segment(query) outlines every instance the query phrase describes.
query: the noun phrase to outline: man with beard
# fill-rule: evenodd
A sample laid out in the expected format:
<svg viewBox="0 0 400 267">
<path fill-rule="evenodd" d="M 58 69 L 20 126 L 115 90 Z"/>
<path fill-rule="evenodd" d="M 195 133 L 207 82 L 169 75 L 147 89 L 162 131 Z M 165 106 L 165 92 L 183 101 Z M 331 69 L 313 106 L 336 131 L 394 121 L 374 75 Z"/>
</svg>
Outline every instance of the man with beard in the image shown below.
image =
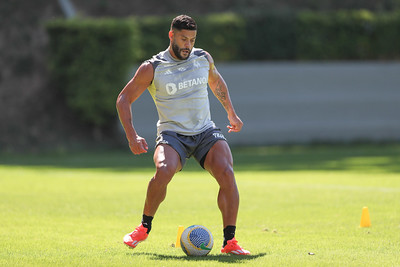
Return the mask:
<svg viewBox="0 0 400 267">
<path fill-rule="evenodd" d="M 131 152 L 136 155 L 148 152 L 148 146 L 144 138 L 140 137 L 134 128 L 132 123 L 131 104 L 148 88 L 157 108 L 158 114 L 156 147 L 154 153 L 155 173 L 148 185 L 141 224 L 132 232 L 124 236 L 124 243 L 134 249 L 140 242 L 145 240 L 150 232 L 153 218 L 160 204 L 166 197 L 167 186 L 173 176 L 183 168 L 187 158 L 194 157 L 204 169 L 208 171 L 216 180 L 219 185 L 218 205 L 222 215 L 224 231 L 224 241 L 221 252 L 242 255 L 247 255 L 251 253 L 239 246 L 235 237 L 236 223 L 239 204 L 239 195 L 233 170 L 233 161 L 230 149 L 224 136 L 211 119 L 207 88 L 207 84 L 226 110 L 229 122 L 228 132 L 239 132 L 244 125 L 233 108 L 226 83 L 215 67 L 213 59 L 210 54 L 201 49 L 194 48 L 197 32 L 196 22 L 190 17 L 185 15 L 180 15 L 173 19 L 169 33 L 170 44 L 168 48 L 143 63 L 138 69 L 136 73 L 119 94 L 117 101 L 117 108 L 120 120 L 124 128 Z"/>
</svg>

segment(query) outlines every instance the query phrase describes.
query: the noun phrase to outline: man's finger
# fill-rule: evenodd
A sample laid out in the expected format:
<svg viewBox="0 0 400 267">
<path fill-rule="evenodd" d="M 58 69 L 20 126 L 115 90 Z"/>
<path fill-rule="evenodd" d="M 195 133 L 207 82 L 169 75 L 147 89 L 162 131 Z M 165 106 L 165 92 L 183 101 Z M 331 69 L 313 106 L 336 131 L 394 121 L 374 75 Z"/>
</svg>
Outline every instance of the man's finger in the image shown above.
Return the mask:
<svg viewBox="0 0 400 267">
<path fill-rule="evenodd" d="M 145 139 L 142 139 L 142 144 L 143 148 L 146 150 L 146 153 L 148 149 L 148 145 Z"/>
<path fill-rule="evenodd" d="M 227 128 L 229 129 L 228 132 L 228 133 L 231 132 L 237 132 L 238 130 L 237 131 L 236 127 L 228 125 Z"/>
</svg>

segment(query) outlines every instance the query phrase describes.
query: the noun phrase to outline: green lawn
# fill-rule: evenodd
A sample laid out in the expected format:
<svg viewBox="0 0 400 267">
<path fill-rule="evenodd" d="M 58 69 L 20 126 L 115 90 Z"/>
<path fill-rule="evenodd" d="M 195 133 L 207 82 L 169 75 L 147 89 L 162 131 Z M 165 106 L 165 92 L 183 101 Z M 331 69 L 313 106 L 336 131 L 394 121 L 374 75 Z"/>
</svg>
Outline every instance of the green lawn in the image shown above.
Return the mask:
<svg viewBox="0 0 400 267">
<path fill-rule="evenodd" d="M 222 241 L 221 217 L 216 202 L 218 187 L 214 180 L 191 159 L 183 171 L 177 174 L 169 186 L 167 198 L 160 208 L 153 222 L 153 230 L 147 241 L 142 243 L 133 251 L 122 245 L 122 237 L 139 224 L 148 180 L 153 174 L 151 155 L 133 156 L 126 152 L 104 152 L 40 155 L 0 155 L 0 266 L 125 266 L 219 266 L 223 265 L 264 266 L 400 266 L 400 144 L 385 145 L 313 146 L 238 148 L 233 150 L 237 181 L 241 196 L 241 202 L 236 236 L 242 246 L 251 251 L 252 255 L 242 257 L 219 254 Z M 208 256 L 199 258 L 187 257 L 180 248 L 172 248 L 179 225 L 188 226 L 201 223 L 212 232 L 214 237 L 214 248 Z M 365 205 L 369 208 L 372 226 L 368 228 L 360 228 L 361 211 Z"/>
</svg>

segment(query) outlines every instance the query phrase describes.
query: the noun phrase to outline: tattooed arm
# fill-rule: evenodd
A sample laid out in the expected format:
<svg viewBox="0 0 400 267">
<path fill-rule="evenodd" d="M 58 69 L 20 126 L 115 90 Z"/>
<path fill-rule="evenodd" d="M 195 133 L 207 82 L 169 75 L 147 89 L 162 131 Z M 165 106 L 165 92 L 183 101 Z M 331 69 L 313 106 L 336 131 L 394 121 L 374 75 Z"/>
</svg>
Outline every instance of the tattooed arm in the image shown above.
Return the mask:
<svg viewBox="0 0 400 267">
<path fill-rule="evenodd" d="M 243 123 L 237 115 L 232 104 L 227 86 L 223 78 L 214 65 L 214 62 L 210 54 L 207 53 L 207 58 L 210 64 L 208 85 L 209 84 L 210 88 L 214 94 L 223 106 L 227 113 L 230 124 L 227 126 L 230 132 L 238 132 L 242 129 Z"/>
</svg>

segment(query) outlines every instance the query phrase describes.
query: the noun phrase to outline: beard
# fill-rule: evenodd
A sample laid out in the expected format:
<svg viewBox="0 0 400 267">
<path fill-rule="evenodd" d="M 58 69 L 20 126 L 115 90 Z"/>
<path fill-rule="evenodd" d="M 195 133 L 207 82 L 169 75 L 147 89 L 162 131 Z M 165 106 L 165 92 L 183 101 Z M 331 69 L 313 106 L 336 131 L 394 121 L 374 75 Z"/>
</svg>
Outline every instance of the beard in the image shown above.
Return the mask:
<svg viewBox="0 0 400 267">
<path fill-rule="evenodd" d="M 180 48 L 176 43 L 172 43 L 172 49 L 176 57 L 181 60 L 185 60 L 190 56 L 191 50 L 192 49 Z M 183 51 L 187 51 L 188 53 L 186 57 L 182 56 L 181 53 Z"/>
</svg>

